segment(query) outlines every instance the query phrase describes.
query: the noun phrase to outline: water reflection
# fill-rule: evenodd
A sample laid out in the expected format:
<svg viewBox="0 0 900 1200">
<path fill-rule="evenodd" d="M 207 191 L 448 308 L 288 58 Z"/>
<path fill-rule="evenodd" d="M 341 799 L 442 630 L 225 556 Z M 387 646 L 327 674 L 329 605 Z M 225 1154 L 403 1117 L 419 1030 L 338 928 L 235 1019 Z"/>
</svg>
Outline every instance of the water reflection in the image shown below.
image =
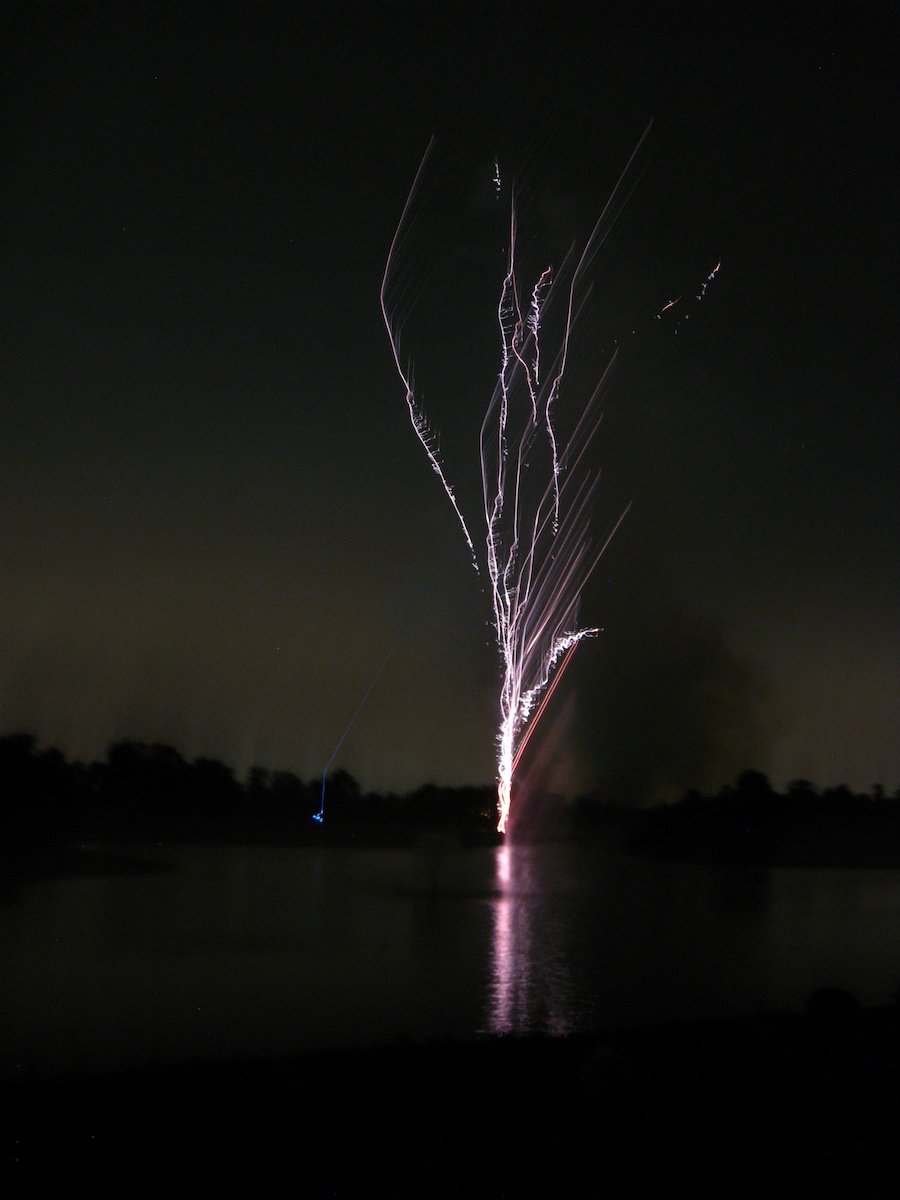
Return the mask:
<svg viewBox="0 0 900 1200">
<path fill-rule="evenodd" d="M 506 844 L 497 848 L 495 863 L 496 898 L 493 903 L 493 931 L 488 1029 L 491 1034 L 543 1032 L 559 1035 L 571 1032 L 574 1022 L 571 1000 L 572 989 L 563 941 L 562 903 L 547 877 L 535 847 Z M 540 922 L 539 937 L 535 928 Z"/>
<path fill-rule="evenodd" d="M 788 1008 L 799 1011 L 813 990 L 828 985 L 846 988 L 864 1005 L 889 1003 L 900 982 L 900 871 L 738 870 L 643 862 L 588 844 L 508 845 L 470 850 L 435 838 L 414 849 L 355 849 L 339 847 L 182 847 L 170 854 L 178 870 L 51 879 L 29 885 L 0 909 L 0 1073 L 235 1055 L 280 1054 L 316 1046 L 388 1043 L 400 1036 L 415 1039 L 602 1029 Z"/>
</svg>

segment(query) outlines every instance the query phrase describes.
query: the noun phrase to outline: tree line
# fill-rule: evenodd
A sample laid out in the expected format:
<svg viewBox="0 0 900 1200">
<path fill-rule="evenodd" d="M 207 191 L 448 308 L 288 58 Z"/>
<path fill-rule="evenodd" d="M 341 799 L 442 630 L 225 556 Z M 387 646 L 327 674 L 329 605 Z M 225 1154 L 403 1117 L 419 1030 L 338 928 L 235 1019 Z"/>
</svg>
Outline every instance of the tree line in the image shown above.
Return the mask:
<svg viewBox="0 0 900 1200">
<path fill-rule="evenodd" d="M 293 841 L 341 840 L 402 841 L 431 829 L 450 830 L 479 841 L 495 837 L 496 794 L 494 785 L 449 788 L 427 783 L 407 794 L 364 792 L 355 778 L 340 768 L 327 776 L 324 824 L 311 820 L 322 803 L 322 780 L 303 780 L 291 771 L 253 767 L 243 780 L 224 762 L 203 756 L 189 760 L 169 744 L 123 740 L 111 744 L 103 761 L 69 761 L 58 748 L 41 748 L 32 734 L 15 733 L 0 736 L 0 850 L 78 841 L 281 838 Z M 848 860 L 872 858 L 872 845 L 894 848 L 900 866 L 900 787 L 890 797 L 880 784 L 861 794 L 844 785 L 818 790 L 809 780 L 799 779 L 777 792 L 763 772 L 748 769 L 713 795 L 690 790 L 679 801 L 639 811 L 593 795 L 566 804 L 560 797 L 531 797 L 525 809 L 540 835 L 585 837 L 614 831 L 634 852 L 672 858 L 754 861 L 819 854 L 823 843 L 839 841 Z"/>
<path fill-rule="evenodd" d="M 451 828 L 463 833 L 483 834 L 494 829 L 495 792 L 492 786 L 441 788 L 429 783 L 405 795 L 365 793 L 354 777 L 342 769 L 329 773 L 326 786 L 326 821 L 320 826 L 312 820 L 322 801 L 322 780 L 304 781 L 291 771 L 253 767 L 243 781 L 221 760 L 203 757 L 187 760 L 174 746 L 123 740 L 109 746 L 104 760 L 87 763 L 68 760 L 58 748 L 40 748 L 35 737 L 23 732 L 0 737 L 0 801 L 4 814 L 0 843 L 13 847 L 89 839 L 233 835 L 286 836 L 293 840 L 338 837 L 361 831 L 385 838 L 432 827 Z"/>
<path fill-rule="evenodd" d="M 710 795 L 690 790 L 677 802 L 644 811 L 630 831 L 629 848 L 636 852 L 662 858 L 755 863 L 813 865 L 900 865 L 900 787 L 890 796 L 880 783 L 867 792 L 855 792 L 844 784 L 819 790 L 810 780 L 796 779 L 782 793 L 773 788 L 766 774 L 756 770 L 745 770 L 729 785 Z"/>
</svg>

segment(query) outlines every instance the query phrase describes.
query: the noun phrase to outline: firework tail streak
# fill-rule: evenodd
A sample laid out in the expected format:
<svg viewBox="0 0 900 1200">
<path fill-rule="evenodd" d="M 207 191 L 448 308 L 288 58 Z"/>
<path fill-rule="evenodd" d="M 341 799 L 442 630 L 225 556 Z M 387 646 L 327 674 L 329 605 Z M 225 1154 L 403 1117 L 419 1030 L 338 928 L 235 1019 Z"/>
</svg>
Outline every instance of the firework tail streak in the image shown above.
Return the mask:
<svg viewBox="0 0 900 1200">
<path fill-rule="evenodd" d="M 514 775 L 520 757 L 579 642 L 600 630 L 578 625 L 578 610 L 582 591 L 628 509 L 623 512 L 600 544 L 593 543 L 589 531 L 590 513 L 600 474 L 591 468 L 589 450 L 600 425 L 599 401 L 614 360 L 614 355 L 582 409 L 570 439 L 560 447 L 554 423 L 554 410 L 564 381 L 574 326 L 590 291 L 589 270 L 635 184 L 635 162 L 650 131 L 647 127 L 579 255 L 571 249 L 558 272 L 546 268 L 533 286 L 523 312 L 516 257 L 516 203 L 512 199 L 507 267 L 497 311 L 501 345 L 501 367 L 481 427 L 480 447 L 485 527 L 485 571 L 490 584 L 495 629 L 501 656 L 500 722 L 497 743 L 499 831 L 505 831 L 509 819 Z M 412 426 L 453 507 L 479 573 L 482 569 L 467 523 L 438 456 L 434 437 L 416 399 L 411 368 L 401 361 L 399 324 L 392 301 L 400 289 L 397 277 L 398 248 L 408 235 L 414 201 L 421 187 L 434 144 L 432 139 L 418 170 L 390 247 L 381 288 L 381 307 L 397 371 L 403 385 Z M 559 300 L 566 305 L 563 329 L 549 370 L 543 371 L 541 338 L 546 312 Z M 537 458 L 546 465 L 544 481 L 536 487 L 530 467 Z"/>
</svg>

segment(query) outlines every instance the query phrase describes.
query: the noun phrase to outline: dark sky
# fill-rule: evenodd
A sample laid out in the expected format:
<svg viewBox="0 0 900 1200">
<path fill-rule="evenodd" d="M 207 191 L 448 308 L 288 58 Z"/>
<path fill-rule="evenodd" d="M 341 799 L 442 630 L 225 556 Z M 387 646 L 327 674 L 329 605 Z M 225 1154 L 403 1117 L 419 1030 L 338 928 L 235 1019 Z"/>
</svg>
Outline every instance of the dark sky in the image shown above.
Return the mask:
<svg viewBox="0 0 900 1200">
<path fill-rule="evenodd" d="M 450 478 L 478 531 L 478 428 L 500 364 L 494 313 L 503 274 L 510 180 L 516 180 L 524 258 L 543 267 L 588 231 L 650 120 L 635 191 L 598 260 L 562 422 L 619 346 L 596 455 L 599 534 L 630 500 L 633 507 L 585 593 L 581 618 L 605 631 L 580 647 L 532 748 L 537 779 L 565 790 L 597 785 L 616 797 L 720 784 L 748 765 L 784 781 L 900 785 L 900 568 L 898 564 L 898 44 L 895 5 L 797 6 L 554 4 L 328 4 L 57 4 L 34 1 L 0 9 L 3 427 L 0 442 L 0 730 L 26 729 L 75 756 L 98 757 L 113 738 L 169 741 L 186 753 L 320 774 L 387 653 L 395 651 L 336 759 L 372 789 L 492 779 L 498 666 L 487 599 L 448 503 L 412 431 L 379 311 L 380 274 L 415 171 L 432 134 L 438 170 L 423 229 L 423 288 L 404 342 Z M 721 270 L 698 302 L 701 283 L 720 259 Z M 506 189 L 493 192 L 495 157 Z"/>
</svg>

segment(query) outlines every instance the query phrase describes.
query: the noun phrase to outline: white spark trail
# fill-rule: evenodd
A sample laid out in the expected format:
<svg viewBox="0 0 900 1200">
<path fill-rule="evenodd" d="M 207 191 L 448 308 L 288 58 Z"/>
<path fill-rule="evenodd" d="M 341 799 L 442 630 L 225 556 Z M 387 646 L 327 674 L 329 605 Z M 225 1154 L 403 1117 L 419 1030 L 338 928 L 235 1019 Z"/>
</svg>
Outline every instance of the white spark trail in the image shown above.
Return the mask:
<svg viewBox="0 0 900 1200">
<path fill-rule="evenodd" d="M 404 231 L 410 207 L 434 144 L 434 138 L 432 138 L 420 165 L 391 245 L 383 277 L 380 295 L 382 315 L 390 339 L 396 370 L 406 390 L 406 399 L 412 426 L 424 449 L 433 469 L 439 478 L 458 518 L 471 553 L 475 570 L 480 571 L 474 544 L 452 488 L 446 478 L 434 446 L 434 436 L 416 400 L 411 368 L 404 369 L 400 362 L 399 330 L 387 313 L 385 295 L 400 237 Z"/>
<path fill-rule="evenodd" d="M 561 449 L 554 422 L 570 359 L 571 341 L 579 314 L 588 298 L 590 268 L 636 183 L 634 165 L 650 130 L 648 125 L 579 255 L 571 250 L 556 273 L 548 266 L 531 288 L 526 311 L 522 311 L 516 254 L 516 206 L 512 201 L 506 273 L 501 283 L 497 314 L 500 339 L 500 370 L 481 426 L 480 447 L 485 529 L 486 574 L 490 582 L 495 629 L 503 668 L 498 736 L 498 829 L 505 830 L 509 818 L 514 773 L 520 757 L 579 642 L 600 632 L 598 628 L 578 626 L 578 610 L 582 591 L 626 513 L 621 514 L 600 546 L 595 546 L 589 532 L 590 513 L 600 476 L 591 470 L 590 448 L 600 426 L 599 404 L 615 355 L 583 408 L 571 436 Z M 432 141 L 419 168 L 390 249 L 381 288 L 382 311 L 414 429 L 446 491 L 475 559 L 475 548 L 464 519 L 433 448 L 432 437 L 415 398 L 411 371 L 401 367 L 398 324 L 390 318 L 386 297 L 393 284 L 397 247 L 407 235 L 413 198 L 420 188 Z M 562 332 L 548 376 L 543 378 L 541 342 L 545 315 L 560 298 L 564 307 Z M 535 483 L 542 469 L 544 482 Z"/>
</svg>

